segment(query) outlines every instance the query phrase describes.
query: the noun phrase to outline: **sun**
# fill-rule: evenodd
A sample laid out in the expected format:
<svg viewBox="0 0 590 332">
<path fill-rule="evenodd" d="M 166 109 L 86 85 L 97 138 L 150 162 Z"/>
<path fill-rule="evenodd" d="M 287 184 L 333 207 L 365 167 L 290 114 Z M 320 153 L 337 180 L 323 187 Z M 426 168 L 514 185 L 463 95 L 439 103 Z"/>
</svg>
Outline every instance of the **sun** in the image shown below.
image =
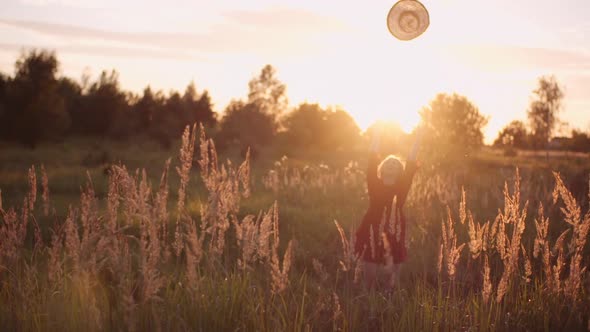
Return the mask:
<svg viewBox="0 0 590 332">
<path fill-rule="evenodd" d="M 433 29 L 429 29 L 421 36 L 409 42 L 400 41 L 391 36 L 386 28 L 382 11 L 374 10 L 374 16 L 368 16 L 357 32 L 351 32 L 346 36 L 327 40 L 325 45 L 330 45 L 330 49 L 320 53 L 311 60 L 300 64 L 294 61 L 287 65 L 290 92 L 297 91 L 298 95 L 292 100 L 316 100 L 323 104 L 338 104 L 351 115 L 363 131 L 378 121 L 397 123 L 405 132 L 411 132 L 420 122 L 420 110 L 427 105 L 438 93 L 455 91 L 457 78 L 466 77 L 454 66 L 450 66 L 440 35 Z"/>
<path fill-rule="evenodd" d="M 356 74 L 363 83 L 360 88 L 355 89 L 354 94 L 343 95 L 340 100 L 346 100 L 343 104 L 355 119 L 361 128 L 365 129 L 377 121 L 398 123 L 404 131 L 411 132 L 420 123 L 420 110 L 426 106 L 438 93 L 453 90 L 453 84 L 452 77 L 457 74 L 449 66 L 446 60 L 441 54 L 441 49 L 435 39 L 426 34 L 411 42 L 401 42 L 388 35 L 384 35 L 371 42 L 371 54 L 359 66 L 363 71 Z M 349 91 L 343 86 L 334 86 L 340 91 Z"/>
</svg>

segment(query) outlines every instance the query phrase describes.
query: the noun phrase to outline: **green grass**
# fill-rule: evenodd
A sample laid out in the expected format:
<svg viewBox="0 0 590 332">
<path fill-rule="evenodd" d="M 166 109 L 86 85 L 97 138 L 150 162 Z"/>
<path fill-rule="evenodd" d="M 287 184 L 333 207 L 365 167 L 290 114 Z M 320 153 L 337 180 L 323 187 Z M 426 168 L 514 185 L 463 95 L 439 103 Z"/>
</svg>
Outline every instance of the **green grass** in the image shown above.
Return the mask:
<svg viewBox="0 0 590 332">
<path fill-rule="evenodd" d="M 523 244 L 529 248 L 535 236 L 534 219 L 538 203 L 542 201 L 551 220 L 550 238 L 553 242 L 565 227 L 559 204 L 553 205 L 551 196 L 554 185 L 551 170 L 559 170 L 565 179 L 574 179 L 590 166 L 590 159 L 585 155 L 573 155 L 566 158 L 553 156 L 547 162 L 544 156 L 521 154 L 515 157 L 504 157 L 501 152 L 485 149 L 470 160 L 454 167 L 424 164 L 418 175 L 407 206 L 410 259 L 403 266 L 401 287 L 392 292 L 369 290 L 353 282 L 354 272 L 338 269 L 342 254 L 340 239 L 333 222 L 337 220 L 347 232 L 359 224 L 368 204 L 363 181 L 348 186 L 341 183 L 304 189 L 284 188 L 276 194 L 263 186 L 261 179 L 279 155 L 276 151 L 264 151 L 252 166 L 253 195 L 242 201 L 238 218 L 267 209 L 278 201 L 282 254 L 289 239 L 296 239 L 289 288 L 276 295 L 269 288 L 270 270 L 261 263 L 244 273 L 236 267 L 234 234 L 228 233 L 228 248 L 221 262 L 206 262 L 199 265 L 197 284 L 187 284 L 183 264 L 175 258 L 159 267 L 166 279 L 156 298 L 143 302 L 136 297 L 130 308 L 99 273 L 71 274 L 59 285 L 50 284 L 47 274 L 47 252 L 38 253 L 33 257 L 30 234 L 18 264 L 0 268 L 0 320 L 3 330 L 35 331 L 46 330 L 125 330 L 132 326 L 137 330 L 196 331 L 456 331 L 523 331 L 586 330 L 590 319 L 589 280 L 586 276 L 580 300 L 573 302 L 563 295 L 554 295 L 546 290 L 538 261 L 534 262 L 535 275 L 530 283 L 520 282 L 514 284 L 502 302 L 484 302 L 481 292 L 481 261 L 468 260 L 468 249 L 464 249 L 459 263 L 457 280 L 453 283 L 444 275 L 439 275 L 436 268 L 440 241 L 440 228 L 448 204 L 457 220 L 461 188 L 465 186 L 468 206 L 477 222 L 491 221 L 504 206 L 504 182 L 513 183 L 516 165 L 521 169 L 523 200 L 530 201 Z M 51 201 L 57 213 L 47 218 L 39 217 L 45 243 L 50 242 L 50 228 L 63 222 L 69 205 L 79 205 L 81 189 L 89 172 L 103 212 L 108 178 L 103 172 L 108 163 L 121 163 L 129 169 L 144 168 L 156 190 L 166 160 L 172 156 L 169 209 L 171 213 L 170 228 L 174 225 L 176 200 L 179 180 L 174 170 L 178 163 L 176 149 L 164 151 L 149 143 L 131 145 L 78 141 L 40 147 L 33 151 L 14 146 L 3 146 L 0 158 L 0 184 L 4 207 L 20 206 L 28 190 L 26 170 L 32 165 L 45 165 L 49 178 Z M 187 208 L 190 215 L 198 221 L 200 208 L 208 199 L 197 170 L 193 170 L 189 184 Z M 364 168 L 363 156 L 359 152 L 333 157 L 332 168 L 342 168 L 348 159 L 358 160 Z M 289 165 L 299 167 L 320 162 L 318 155 L 288 159 Z M 320 261 L 330 275 L 324 282 L 313 269 L 312 259 Z M 492 278 L 496 286 L 502 272 L 499 260 L 492 260 Z M 459 242 L 467 241 L 466 227 L 456 224 Z M 443 187 L 432 184 L 436 175 L 441 179 Z M 323 154 L 320 161 L 330 163 L 331 156 Z M 588 248 L 582 266 L 588 266 Z M 139 234 L 138 229 L 131 229 L 128 234 Z M 39 203 L 35 215 L 42 216 Z M 135 261 L 132 271 L 139 273 Z M 231 160 L 238 161 L 238 157 L 230 154 Z"/>
</svg>

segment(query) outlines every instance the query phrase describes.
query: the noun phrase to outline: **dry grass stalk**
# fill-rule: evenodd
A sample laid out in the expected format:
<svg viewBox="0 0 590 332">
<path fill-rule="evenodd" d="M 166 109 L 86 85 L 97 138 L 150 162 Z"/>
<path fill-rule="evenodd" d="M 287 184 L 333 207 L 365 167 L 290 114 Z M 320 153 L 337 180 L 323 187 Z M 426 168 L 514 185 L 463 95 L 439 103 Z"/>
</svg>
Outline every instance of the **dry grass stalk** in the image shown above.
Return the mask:
<svg viewBox="0 0 590 332">
<path fill-rule="evenodd" d="M 521 245 L 521 248 L 524 261 L 524 268 L 525 266 L 524 273 L 524 278 L 527 283 L 531 282 L 531 277 L 533 274 L 531 261 L 524 246 L 525 245 Z"/>
<path fill-rule="evenodd" d="M 498 290 L 496 300 L 499 304 L 502 300 L 510 288 L 513 277 L 518 270 L 519 258 L 521 247 L 522 234 L 523 234 L 526 226 L 525 222 L 528 208 L 528 200 L 521 211 L 520 206 L 520 177 L 518 169 L 517 169 L 514 187 L 514 194 L 510 194 L 507 183 L 505 185 L 504 195 L 505 201 L 505 206 L 504 213 L 500 213 L 502 221 L 499 226 L 498 236 L 499 244 L 498 248 L 502 258 L 504 269 L 502 276 L 498 285 Z M 505 225 L 512 225 L 512 235 L 509 240 L 505 233 Z"/>
<path fill-rule="evenodd" d="M 32 222 L 34 233 L 33 254 L 39 253 L 38 252 L 42 249 L 43 249 L 45 245 L 42 237 L 41 230 L 40 226 L 35 217 L 33 215 Z"/>
<path fill-rule="evenodd" d="M 292 262 L 293 240 L 288 242 L 288 246 L 283 257 L 282 265 L 279 261 L 278 248 L 278 243 L 275 243 L 272 252 L 271 265 L 270 263 L 271 271 L 271 289 L 273 294 L 278 294 L 282 292 L 286 289 L 289 284 L 289 271 L 291 267 Z"/>
<path fill-rule="evenodd" d="M 19 226 L 19 234 L 22 234 L 23 238 L 26 236 L 27 229 L 30 217 L 31 210 L 29 197 L 25 197 L 23 200 L 23 204 L 21 212 L 21 219 L 22 221 Z"/>
<path fill-rule="evenodd" d="M 140 281 L 140 298 L 143 303 L 147 302 L 153 299 L 158 299 L 157 294 L 164 283 L 164 279 L 159 272 L 159 266 L 162 257 L 161 250 L 161 246 L 159 238 L 157 221 L 148 219 L 141 222 L 140 227 L 140 264 L 139 269 L 141 278 Z"/>
<path fill-rule="evenodd" d="M 565 255 L 564 250 L 566 236 L 569 234 L 570 230 L 568 229 L 561 234 L 556 241 L 553 251 L 556 252 L 557 260 L 552 270 L 552 274 L 553 278 L 551 291 L 557 295 L 563 291 L 561 278 L 564 266 L 565 266 Z"/>
<path fill-rule="evenodd" d="M 120 245 L 121 250 L 114 265 L 116 274 L 115 275 L 120 276 L 117 284 L 118 300 L 121 301 L 121 306 L 126 329 L 131 332 L 137 330 L 137 309 L 138 305 L 135 296 L 137 287 L 135 278 L 133 277 L 132 258 L 128 242 L 123 241 L 121 247 Z"/>
<path fill-rule="evenodd" d="M 238 246 L 241 250 L 242 254 L 241 258 L 238 258 L 238 268 L 242 270 L 248 269 L 256 252 L 256 246 L 252 244 L 257 243 L 257 229 L 255 216 L 251 215 L 247 215 L 240 223 L 236 217 L 231 218 L 234 225 L 236 236 L 236 241 Z"/>
<path fill-rule="evenodd" d="M 437 271 L 439 276 L 443 275 L 442 274 L 442 270 L 444 257 L 444 245 L 442 242 L 440 246 L 439 253 L 437 263 Z"/>
<path fill-rule="evenodd" d="M 93 255 L 96 253 L 92 248 L 94 241 L 102 226 L 98 217 L 98 201 L 95 194 L 89 172 L 87 175 L 88 179 L 86 187 L 81 194 L 79 215 L 82 229 L 81 245 L 84 252 Z"/>
<path fill-rule="evenodd" d="M 364 171 L 359 166 L 357 162 L 350 162 L 345 168 L 341 169 L 331 170 L 327 165 L 321 164 L 317 166 L 306 165 L 302 168 L 293 167 L 288 165 L 286 156 L 283 156 L 280 160 L 276 161 L 273 169 L 269 170 L 262 178 L 262 182 L 265 188 L 271 190 L 276 194 L 282 189 L 288 189 L 302 195 L 310 189 L 320 190 L 325 193 L 328 186 L 340 185 L 347 187 L 360 187 L 364 185 L 365 176 Z"/>
<path fill-rule="evenodd" d="M 157 294 L 162 286 L 164 281 L 159 272 L 159 266 L 163 260 L 162 240 L 160 236 L 162 224 L 157 220 L 161 212 L 157 210 L 157 197 L 150 205 L 150 198 L 152 191 L 145 170 L 136 171 L 134 177 L 130 175 L 124 167 L 113 166 L 109 183 L 109 192 L 107 198 L 107 207 L 108 221 L 104 227 L 105 232 L 90 226 L 90 233 L 98 234 L 92 238 L 99 237 L 97 247 L 101 248 L 110 255 L 119 255 L 120 248 L 124 249 L 124 253 L 128 253 L 126 243 L 119 240 L 118 209 L 121 197 L 125 207 L 124 214 L 128 223 L 135 222 L 139 223 L 139 273 L 136 281 L 130 282 L 135 285 L 135 295 L 138 301 L 144 303 L 158 298 Z M 128 258 L 122 257 L 114 262 L 109 260 L 108 267 L 113 273 L 122 274 L 127 268 L 123 266 Z M 132 280 L 137 278 L 129 276 Z M 90 204 L 82 204 L 87 207 Z"/>
<path fill-rule="evenodd" d="M 81 244 L 79 235 L 78 230 L 76 224 L 76 210 L 70 205 L 67 217 L 64 224 L 65 238 L 65 247 L 66 253 L 70 261 L 71 266 L 73 271 L 77 272 L 80 267 L 80 258 Z"/>
<path fill-rule="evenodd" d="M 238 267 L 243 270 L 249 269 L 257 262 L 266 262 L 270 259 L 272 246 L 271 237 L 276 242 L 276 238 L 272 235 L 279 230 L 273 230 L 275 223 L 275 218 L 278 218 L 278 213 L 275 212 L 277 206 L 276 201 L 271 208 L 262 216 L 261 212 L 257 217 L 248 214 L 240 223 L 237 218 L 233 217 L 233 223 L 235 227 L 237 244 L 242 253 L 241 257 L 238 261 Z"/>
<path fill-rule="evenodd" d="M 467 214 L 466 199 L 466 192 L 464 188 L 465 187 L 462 187 L 461 194 L 461 198 L 459 211 L 460 221 L 461 224 L 464 225 L 467 218 Z"/>
<path fill-rule="evenodd" d="M 544 208 L 542 204 L 540 204 L 535 222 L 536 232 L 536 237 L 534 241 L 533 256 L 535 258 L 541 257 L 545 278 L 546 288 L 552 291 L 554 278 L 552 270 L 551 259 L 551 252 L 548 238 L 549 218 L 546 218 L 544 214 Z"/>
<path fill-rule="evenodd" d="M 521 196 L 521 181 L 520 172 L 518 168 L 516 170 L 514 186 L 514 192 L 511 196 L 508 186 L 508 182 L 505 182 L 504 189 L 504 200 L 505 204 L 504 208 L 504 212 L 500 214 L 504 223 L 509 223 L 517 219 L 520 214 Z"/>
<path fill-rule="evenodd" d="M 493 251 L 494 248 L 496 248 L 496 241 L 498 236 L 498 232 L 500 227 L 500 223 L 502 223 L 501 218 L 498 214 L 494 221 L 488 229 L 488 230 L 483 246 L 486 248 L 485 251 Z"/>
<path fill-rule="evenodd" d="M 169 171 L 171 159 L 167 159 L 160 180 L 159 188 L 154 199 L 152 216 L 153 214 L 158 223 L 158 229 L 159 235 L 162 245 L 162 255 L 165 262 L 169 259 L 171 253 L 167 244 L 169 215 L 167 207 L 168 198 L 169 194 L 168 183 Z"/>
<path fill-rule="evenodd" d="M 114 232 L 117 228 L 117 224 L 119 208 L 121 200 L 120 195 L 120 178 L 119 174 L 124 170 L 121 168 L 116 166 L 112 166 L 109 175 L 108 187 L 107 196 L 107 224 L 110 230 Z"/>
<path fill-rule="evenodd" d="M 176 170 L 180 178 L 180 183 L 178 191 L 177 211 L 178 215 L 175 230 L 174 252 L 178 258 L 184 249 L 183 232 L 181 221 L 185 214 L 186 190 L 190 177 L 190 171 L 192 167 L 194 150 L 195 149 L 196 133 L 196 126 L 191 127 L 187 125 L 182 136 L 182 142 L 180 150 L 180 167 L 177 167 Z"/>
<path fill-rule="evenodd" d="M 565 281 L 564 288 L 565 294 L 575 301 L 579 296 L 582 285 L 583 277 L 586 271 L 586 267 L 582 267 L 582 262 L 585 246 L 590 228 L 590 210 L 582 219 L 581 214 L 581 209 L 573 196 L 566 187 L 558 173 L 553 172 L 556 180 L 556 186 L 553 195 L 554 203 L 556 203 L 559 197 L 564 201 L 565 208 L 560 209 L 565 216 L 565 221 L 572 226 L 573 231 L 572 238 L 570 242 L 569 251 L 573 253 L 570 260 L 569 276 Z"/>
<path fill-rule="evenodd" d="M 182 137 L 182 144 L 180 150 L 180 167 L 177 167 L 176 170 L 180 178 L 180 183 L 178 191 L 178 200 L 177 204 L 178 213 L 180 214 L 184 213 L 186 194 L 186 190 L 190 177 L 190 171 L 192 167 L 193 157 L 196 139 L 196 127 L 194 124 L 191 129 L 190 125 L 185 128 Z"/>
<path fill-rule="evenodd" d="M 119 214 L 119 209 L 121 201 L 120 192 L 120 184 L 124 170 L 122 167 L 112 166 L 109 175 L 107 198 L 107 205 L 106 214 L 107 221 L 105 226 L 106 236 L 102 237 L 97 245 L 98 252 L 103 252 L 110 257 L 119 253 L 119 242 L 117 238 Z"/>
<path fill-rule="evenodd" d="M 48 254 L 49 258 L 48 265 L 48 275 L 50 284 L 56 287 L 62 284 L 62 281 L 65 273 L 63 265 L 62 253 L 63 251 L 63 232 L 60 228 L 60 230 L 54 230 L 52 234 L 50 247 L 48 249 Z"/>
<path fill-rule="evenodd" d="M 271 238 L 276 241 L 278 237 L 274 234 L 278 232 L 277 222 L 278 224 L 278 213 L 275 213 L 275 210 L 279 208 L 275 201 L 272 207 L 264 216 L 259 224 L 258 228 L 257 251 L 258 259 L 263 260 L 269 260 L 271 253 Z M 260 219 L 260 215 L 259 217 L 256 219 Z"/>
<path fill-rule="evenodd" d="M 187 235 L 185 252 L 186 254 L 186 273 L 189 285 L 197 285 L 198 277 L 196 273 L 197 267 L 200 263 L 204 254 L 203 245 L 205 233 L 201 231 L 199 235 L 195 221 L 191 221 L 189 226 L 189 230 Z"/>
<path fill-rule="evenodd" d="M 61 226 L 55 228 L 48 248 L 48 279 L 58 292 L 64 285 L 64 279 L 77 283 L 74 290 L 89 300 L 85 311 L 94 320 L 105 321 L 98 309 L 97 282 L 104 283 L 113 312 L 126 320 L 128 331 L 137 328 L 140 307 L 150 301 L 159 299 L 163 285 L 169 279 L 161 274 L 166 254 L 166 248 L 172 241 L 168 240 L 166 226 L 169 216 L 167 209 L 169 159 L 160 180 L 160 188 L 154 194 L 144 169 L 130 174 L 124 166 L 112 166 L 110 170 L 104 223 L 98 209 L 98 200 L 89 175 L 87 185 L 82 189 L 79 208 L 69 207 L 67 218 Z M 247 197 L 250 193 L 250 167 L 248 158 L 236 169 L 229 162 L 219 170 L 214 144 L 210 140 L 206 145 L 202 169 L 210 196 L 208 202 L 203 207 L 200 227 L 187 215 L 184 204 L 189 171 L 195 133 L 195 127 L 185 140 L 181 154 L 181 165 L 178 170 L 184 192 L 179 192 L 181 199 L 179 210 L 180 222 L 191 219 L 190 225 L 180 241 L 186 243 L 187 273 L 189 281 L 197 282 L 196 267 L 207 252 L 203 247 L 204 240 L 209 240 L 209 253 L 221 253 L 225 251 L 225 234 L 230 225 L 230 219 L 236 227 L 237 238 L 242 242 L 242 260 L 245 266 L 261 261 L 270 265 L 272 292 L 281 293 L 288 285 L 293 256 L 293 240 L 289 243 L 281 261 L 278 254 L 279 243 L 278 206 L 276 202 L 264 215 L 246 217 L 240 224 L 236 218 L 241 197 Z M 28 219 L 35 221 L 32 211 L 37 198 L 36 175 L 33 166 L 29 171 L 30 192 L 24 198 L 22 212 L 11 209 L 6 212 L 0 209 L 0 264 L 8 269 L 22 257 L 21 253 L 27 229 Z M 44 214 L 48 214 L 49 194 L 44 166 L 41 168 L 43 191 Z M 139 237 L 127 230 L 134 225 L 139 225 Z M 44 246 L 38 235 L 35 245 Z M 31 277 L 38 269 L 34 268 L 27 276 Z M 36 234 L 40 234 L 39 225 L 35 225 Z M 180 226 L 176 230 L 186 230 Z"/>
<path fill-rule="evenodd" d="M 486 250 L 487 235 L 489 226 L 489 224 L 487 221 L 482 227 L 479 223 L 475 223 L 472 215 L 470 211 L 468 214 L 468 232 L 470 240 L 469 244 L 469 248 L 473 259 L 477 259 L 479 257 L 480 253 Z"/>
<path fill-rule="evenodd" d="M 211 161 L 209 157 L 210 153 L 216 153 L 210 151 L 210 142 L 211 141 L 207 140 L 204 128 L 201 124 L 200 127 L 199 146 L 200 154 L 200 158 L 198 162 L 200 169 L 200 173 L 203 180 L 205 181 L 210 179 L 209 175 L 210 171 L 215 171 L 215 169 L 210 170 L 210 166 L 216 166 L 217 164 L 216 160 Z M 209 188 L 210 188 L 209 182 L 204 184 Z"/>
<path fill-rule="evenodd" d="M 43 164 L 41 164 L 41 178 L 42 190 L 43 212 L 44 216 L 48 216 L 49 214 L 50 201 L 49 194 L 48 178 L 47 175 L 45 168 Z M 0 210 L 1 208 L 1 202 L 0 204 Z"/>
<path fill-rule="evenodd" d="M 12 208 L 5 212 L 2 212 L 3 223 L 0 228 L 0 237 L 3 241 L 0 241 L 0 265 L 11 266 L 15 264 L 19 257 L 19 251 L 23 244 L 26 234 L 26 229 L 20 225 L 24 224 L 19 222 L 16 212 Z"/>
<path fill-rule="evenodd" d="M 243 163 L 236 169 L 229 161 L 220 168 L 217 161 L 217 155 L 215 146 L 212 140 L 207 140 L 203 128 L 201 127 L 200 143 L 201 155 L 199 162 L 201 170 L 201 177 L 208 192 L 207 204 L 201 207 L 201 221 L 209 226 L 204 230 L 209 234 L 208 251 L 208 258 L 215 260 L 221 259 L 225 246 L 225 235 L 230 227 L 230 219 L 236 226 L 235 214 L 239 211 L 241 197 L 248 197 L 250 193 L 249 178 L 250 174 L 249 153 L 247 154 Z M 275 206 L 276 221 L 278 224 L 278 213 Z M 275 229 L 279 229 L 277 224 Z"/>
<path fill-rule="evenodd" d="M 354 283 L 359 283 L 362 275 L 362 261 L 360 258 L 364 253 L 357 255 L 354 250 L 356 241 L 355 234 L 354 230 L 351 230 L 350 238 L 347 237 L 345 232 L 338 222 L 335 220 L 334 222 L 338 231 L 340 238 L 342 246 L 342 259 L 339 261 L 340 265 L 340 269 L 344 272 L 350 271 L 354 271 Z"/>
<path fill-rule="evenodd" d="M 98 199 L 95 194 L 90 174 L 87 171 L 87 181 L 86 188 L 82 190 L 80 202 L 80 208 L 76 214 L 79 218 L 80 222 L 80 227 L 76 224 L 76 219 L 73 220 L 72 226 L 77 228 L 76 233 L 81 235 L 79 238 L 79 248 L 78 257 L 79 263 L 83 265 L 80 269 L 85 270 L 95 271 L 100 268 L 97 264 L 100 256 L 104 255 L 104 252 L 95 250 L 103 237 L 104 224 L 99 217 Z"/>
<path fill-rule="evenodd" d="M 556 204 L 560 197 L 565 204 L 565 208 L 560 208 L 565 217 L 565 221 L 572 226 L 574 226 L 574 231 L 576 230 L 576 226 L 581 223 L 581 209 L 573 196 L 566 187 L 561 178 L 559 173 L 554 172 L 553 174 L 556 181 L 556 185 L 553 194 L 553 203 Z M 572 241 L 576 241 L 577 239 L 573 237 Z"/>
<path fill-rule="evenodd" d="M 492 291 L 492 284 L 490 275 L 491 269 L 490 269 L 488 256 L 487 253 L 484 257 L 484 269 L 483 288 L 482 292 L 483 298 L 485 303 L 489 303 L 489 301 L 491 297 Z"/>
<path fill-rule="evenodd" d="M 349 242 L 346 235 L 344 230 L 336 220 L 333 220 L 335 224 L 340 236 L 342 246 L 343 258 L 340 262 L 341 267 L 343 271 L 349 271 L 352 267 L 352 263 L 351 258 L 353 255 L 353 251 L 354 249 Z"/>
<path fill-rule="evenodd" d="M 334 305 L 333 316 L 332 318 L 334 323 L 336 323 L 342 315 L 342 312 L 340 302 L 338 295 L 334 292 L 333 293 L 333 297 Z"/>
<path fill-rule="evenodd" d="M 457 246 L 457 236 L 454 229 L 454 223 L 452 217 L 451 212 L 449 207 L 447 207 L 447 212 L 448 216 L 444 222 L 443 220 L 442 226 L 443 252 L 444 260 L 446 263 L 446 270 L 449 277 L 451 281 L 455 280 L 456 267 L 462 251 L 466 243 Z M 442 263 L 441 266 L 442 269 Z"/>
<path fill-rule="evenodd" d="M 28 174 L 29 189 L 28 202 L 28 207 L 30 211 L 34 210 L 34 208 L 37 196 L 37 183 L 35 167 L 34 165 L 29 169 Z"/>
<path fill-rule="evenodd" d="M 250 176 L 251 172 L 250 161 L 250 149 L 248 148 L 245 158 L 244 162 L 240 165 L 238 169 L 237 178 L 240 182 L 243 189 L 243 196 L 247 198 L 251 195 L 250 186 Z"/>
<path fill-rule="evenodd" d="M 275 202 L 272 211 L 273 211 L 272 215 L 273 227 L 273 231 L 272 233 L 274 237 L 274 243 L 277 244 L 279 243 L 279 221 L 278 208 L 278 204 L 276 200 Z"/>
<path fill-rule="evenodd" d="M 84 306 L 78 309 L 82 319 L 86 320 L 88 322 L 92 322 L 92 326 L 96 326 L 100 331 L 101 327 L 101 323 L 103 320 L 100 309 L 98 308 L 96 296 L 94 290 L 96 286 L 96 281 L 93 275 L 87 271 L 81 271 L 72 278 L 73 290 L 74 294 L 84 301 Z"/>
<path fill-rule="evenodd" d="M 509 241 L 506 232 L 506 223 L 502 219 L 502 213 L 499 216 L 499 221 L 497 225 L 496 237 L 495 240 L 496 245 L 496 249 L 500 256 L 503 261 L 507 259 L 509 245 L 508 244 Z"/>
</svg>

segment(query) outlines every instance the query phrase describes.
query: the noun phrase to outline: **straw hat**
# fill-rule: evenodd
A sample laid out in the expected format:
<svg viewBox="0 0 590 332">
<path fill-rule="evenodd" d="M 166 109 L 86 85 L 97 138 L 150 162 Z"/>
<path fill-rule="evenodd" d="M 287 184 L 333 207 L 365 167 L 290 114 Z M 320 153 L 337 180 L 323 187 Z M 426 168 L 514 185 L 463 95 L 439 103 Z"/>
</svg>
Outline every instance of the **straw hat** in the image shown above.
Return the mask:
<svg viewBox="0 0 590 332">
<path fill-rule="evenodd" d="M 391 9 L 387 18 L 387 23 L 390 33 L 397 38 L 405 41 L 413 39 L 421 35 L 429 26 L 429 13 L 423 4 L 416 0 L 399 0 Z"/>
</svg>

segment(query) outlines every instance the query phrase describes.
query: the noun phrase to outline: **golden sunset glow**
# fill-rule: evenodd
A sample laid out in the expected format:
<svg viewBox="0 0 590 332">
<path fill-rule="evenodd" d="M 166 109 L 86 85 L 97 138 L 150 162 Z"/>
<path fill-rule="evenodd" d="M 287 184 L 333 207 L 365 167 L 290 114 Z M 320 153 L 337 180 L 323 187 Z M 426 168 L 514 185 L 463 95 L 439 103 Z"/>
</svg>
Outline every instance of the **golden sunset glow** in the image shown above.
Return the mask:
<svg viewBox="0 0 590 332">
<path fill-rule="evenodd" d="M 272 64 L 287 87 L 291 107 L 305 101 L 329 105 L 338 105 L 348 111 L 363 129 L 378 119 L 396 121 L 406 130 L 411 130 L 419 120 L 418 111 L 440 92 L 456 92 L 466 96 L 491 119 L 485 130 L 487 143 L 491 141 L 501 127 L 515 118 L 524 119 L 531 92 L 538 76 L 554 74 L 566 88 L 564 120 L 579 128 L 586 129 L 589 121 L 590 98 L 585 92 L 590 84 L 590 40 L 590 26 L 582 13 L 590 11 L 588 1 L 570 0 L 558 7 L 528 0 L 517 3 L 507 1 L 423 0 L 430 13 L 431 26 L 421 37 L 409 42 L 398 41 L 387 32 L 386 15 L 394 2 L 381 0 L 363 4 L 333 1 L 284 1 L 278 4 L 267 0 L 241 2 L 229 0 L 185 2 L 164 6 L 155 1 L 104 2 L 65 0 L 10 0 L 0 16 L 1 70 L 10 71 L 15 57 L 22 47 L 42 47 L 56 49 L 61 60 L 63 73 L 78 79 L 85 70 L 95 76 L 103 69 L 113 68 L 119 71 L 123 87 L 139 92 L 148 84 L 159 90 L 182 89 L 193 79 L 198 88 L 210 90 L 217 112 L 222 112 L 231 99 L 247 95 L 247 81 L 266 64 Z M 560 13 L 561 8 L 579 8 Z M 546 25 L 548 21 L 555 21 L 556 26 Z"/>
<path fill-rule="evenodd" d="M 0 331 L 328 331 L 590 331 L 590 145 L 590 0 L 43 0 L 0 0 Z"/>
</svg>

